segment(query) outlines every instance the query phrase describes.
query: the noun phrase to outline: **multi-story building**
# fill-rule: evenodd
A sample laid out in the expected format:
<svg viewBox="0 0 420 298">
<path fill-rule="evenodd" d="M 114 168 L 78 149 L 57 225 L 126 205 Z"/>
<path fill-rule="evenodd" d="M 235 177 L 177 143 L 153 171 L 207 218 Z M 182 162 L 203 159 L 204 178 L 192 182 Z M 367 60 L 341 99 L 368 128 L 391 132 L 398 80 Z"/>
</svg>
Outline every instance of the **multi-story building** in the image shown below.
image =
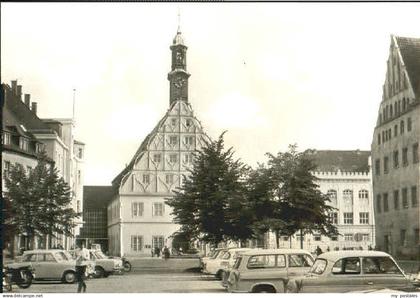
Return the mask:
<svg viewBox="0 0 420 298">
<path fill-rule="evenodd" d="M 383 88 L 382 100 L 380 104 L 376 126 L 374 130 L 371 148 L 373 168 L 373 191 L 375 199 L 375 216 L 377 220 L 376 231 L 376 241 L 379 248 L 399 257 L 420 257 L 420 208 L 419 204 L 420 180 L 419 146 L 420 132 L 420 38 L 412 38 L 391 36 L 391 41 L 385 81 Z"/>
<path fill-rule="evenodd" d="M 173 190 L 180 186 L 184 175 L 189 175 L 187 170 L 192 164 L 194 150 L 201 148 L 204 141 L 208 140 L 199 121 L 194 115 L 192 108 L 188 100 L 188 79 L 190 75 L 187 71 L 186 58 L 187 47 L 179 29 L 170 48 L 172 53 L 172 66 L 167 78 L 170 84 L 169 101 L 169 109 L 150 134 L 145 138 L 129 164 L 112 182 L 116 190 L 116 195 L 108 206 L 108 223 L 109 253 L 115 255 L 149 255 L 152 248 L 156 247 L 171 246 L 171 237 L 180 227 L 172 221 L 171 208 L 165 204 L 164 199 L 173 196 Z"/>
<path fill-rule="evenodd" d="M 81 212 L 82 208 L 83 184 L 83 173 L 82 169 L 83 159 L 84 144 L 74 140 L 72 135 L 74 125 L 72 119 L 40 119 L 37 114 L 37 102 L 30 102 L 30 95 L 26 93 L 22 102 L 22 85 L 17 85 L 17 81 L 12 81 L 11 86 L 2 83 L 3 101 L 2 145 L 2 155 L 3 167 L 2 180 L 12 165 L 19 163 L 29 170 L 33 169 L 37 165 L 39 154 L 44 151 L 58 170 L 61 177 L 68 183 L 71 188 L 73 197 L 72 206 L 75 210 Z M 61 235 L 56 235 L 57 237 L 52 240 L 53 245 L 60 244 L 67 248 L 69 248 L 74 245 L 74 237 L 68 237 Z M 19 235 L 14 242 L 14 250 L 16 251 L 29 240 L 23 235 Z M 35 248 L 42 246 L 49 241 L 38 236 L 35 240 Z M 77 235 L 82 220 L 80 217 L 77 222 L 78 226 L 74 230 L 74 235 Z"/>
<path fill-rule="evenodd" d="M 87 247 L 91 247 L 92 244 L 99 244 L 104 252 L 108 251 L 108 241 L 107 218 L 107 208 L 109 201 L 114 197 L 114 188 L 111 186 L 84 186 L 83 191 L 83 215 L 84 223 L 77 240 L 86 242 Z"/>
<path fill-rule="evenodd" d="M 375 247 L 375 222 L 373 209 L 372 188 L 370 165 L 369 158 L 371 152 L 358 150 L 350 151 L 321 150 L 315 152 L 313 156 L 317 167 L 313 174 L 318 180 L 317 182 L 321 192 L 329 195 L 331 201 L 327 204 L 337 209 L 330 214 L 331 222 L 336 225 L 339 235 L 331 238 L 318 234 L 308 235 L 310 234 L 303 235 L 303 243 L 304 249 L 314 251 L 318 245 L 324 252 L 329 248 L 330 250 L 357 249 L 367 249 Z M 300 235 L 297 234 L 292 237 L 282 236 L 279 243 L 281 247 L 287 247 L 300 248 Z M 275 247 L 276 243 L 274 235 L 270 233 L 269 242 L 269 247 Z"/>
</svg>

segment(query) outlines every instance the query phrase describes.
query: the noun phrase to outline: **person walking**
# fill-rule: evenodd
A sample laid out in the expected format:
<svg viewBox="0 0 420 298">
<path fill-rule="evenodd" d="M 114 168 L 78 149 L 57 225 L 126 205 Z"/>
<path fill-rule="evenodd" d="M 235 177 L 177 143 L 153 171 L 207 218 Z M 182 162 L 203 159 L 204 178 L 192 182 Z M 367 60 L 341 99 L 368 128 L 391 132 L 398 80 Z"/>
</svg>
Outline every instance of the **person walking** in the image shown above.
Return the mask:
<svg viewBox="0 0 420 298">
<path fill-rule="evenodd" d="M 89 252 L 85 247 L 83 242 L 81 246 L 77 246 L 76 253 L 76 265 L 75 267 L 76 271 L 76 275 L 78 283 L 77 293 L 81 293 L 81 292 L 83 288 L 83 292 L 86 292 L 86 288 L 87 288 L 85 281 L 84 283 L 86 268 L 87 266 L 85 261 L 89 260 Z"/>
<path fill-rule="evenodd" d="M 156 246 L 155 249 L 155 254 L 159 259 L 160 255 L 160 248 Z"/>
<path fill-rule="evenodd" d="M 318 255 L 322 254 L 322 250 L 318 245 L 315 251 L 317 256 L 320 256 Z"/>
<path fill-rule="evenodd" d="M 169 249 L 166 245 L 163 250 L 163 256 L 166 261 L 168 259 L 170 255 Z"/>
</svg>

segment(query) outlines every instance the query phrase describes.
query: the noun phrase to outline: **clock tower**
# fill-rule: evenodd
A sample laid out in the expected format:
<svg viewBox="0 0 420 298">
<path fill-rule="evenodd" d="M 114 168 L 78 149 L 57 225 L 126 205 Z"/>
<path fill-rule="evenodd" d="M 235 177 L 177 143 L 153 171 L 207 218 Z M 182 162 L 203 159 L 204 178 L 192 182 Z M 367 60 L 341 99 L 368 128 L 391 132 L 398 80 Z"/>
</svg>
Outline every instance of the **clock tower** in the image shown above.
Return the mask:
<svg viewBox="0 0 420 298">
<path fill-rule="evenodd" d="M 187 46 L 185 46 L 184 41 L 181 34 L 179 27 L 177 33 L 173 40 L 173 44 L 170 46 L 172 53 L 172 58 L 171 71 L 168 75 L 168 79 L 170 83 L 170 107 L 175 101 L 182 100 L 188 102 L 188 79 L 190 75 L 186 70 L 186 56 Z"/>
</svg>

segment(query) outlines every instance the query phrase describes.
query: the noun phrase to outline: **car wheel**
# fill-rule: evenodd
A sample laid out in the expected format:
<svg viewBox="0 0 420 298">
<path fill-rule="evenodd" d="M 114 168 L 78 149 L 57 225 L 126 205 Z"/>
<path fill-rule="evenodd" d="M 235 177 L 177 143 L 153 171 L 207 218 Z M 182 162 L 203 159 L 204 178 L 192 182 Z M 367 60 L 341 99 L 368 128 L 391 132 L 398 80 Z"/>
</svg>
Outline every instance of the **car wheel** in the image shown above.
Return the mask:
<svg viewBox="0 0 420 298">
<path fill-rule="evenodd" d="M 271 286 L 258 286 L 254 288 L 252 292 L 255 293 L 276 293 L 275 289 Z"/>
<path fill-rule="evenodd" d="M 221 270 L 219 270 L 215 275 L 216 278 L 220 280 L 222 279 L 222 275 L 223 271 Z"/>
<path fill-rule="evenodd" d="M 126 272 L 130 272 L 132 268 L 131 264 L 127 261 L 125 261 L 124 264 L 124 271 Z"/>
<path fill-rule="evenodd" d="M 63 278 L 63 282 L 68 283 L 70 284 L 75 282 L 76 280 L 76 276 L 75 272 L 71 271 L 68 271 L 64 273 Z"/>
<path fill-rule="evenodd" d="M 105 272 L 103 268 L 99 266 L 96 266 L 95 268 L 95 272 L 94 277 L 97 278 L 101 278 L 105 276 Z"/>
</svg>

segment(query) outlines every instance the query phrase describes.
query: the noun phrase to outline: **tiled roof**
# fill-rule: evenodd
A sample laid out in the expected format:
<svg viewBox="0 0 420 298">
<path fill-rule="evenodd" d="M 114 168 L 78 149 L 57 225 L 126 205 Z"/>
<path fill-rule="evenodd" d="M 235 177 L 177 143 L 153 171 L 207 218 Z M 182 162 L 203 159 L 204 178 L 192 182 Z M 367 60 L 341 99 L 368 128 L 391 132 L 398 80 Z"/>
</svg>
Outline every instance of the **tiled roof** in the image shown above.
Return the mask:
<svg viewBox="0 0 420 298">
<path fill-rule="evenodd" d="M 317 167 L 316 171 L 325 172 L 335 172 L 339 170 L 342 172 L 369 172 L 369 161 L 370 151 L 366 151 L 354 150 L 350 151 L 332 150 L 316 150 L 313 155 Z"/>
<path fill-rule="evenodd" d="M 417 98 L 420 96 L 420 38 L 413 38 L 401 37 L 395 36 L 405 65 L 408 73 L 409 78 Z"/>
<path fill-rule="evenodd" d="M 83 210 L 91 209 L 95 209 L 106 208 L 109 202 L 114 195 L 114 188 L 111 186 L 84 186 L 83 191 Z"/>
</svg>

